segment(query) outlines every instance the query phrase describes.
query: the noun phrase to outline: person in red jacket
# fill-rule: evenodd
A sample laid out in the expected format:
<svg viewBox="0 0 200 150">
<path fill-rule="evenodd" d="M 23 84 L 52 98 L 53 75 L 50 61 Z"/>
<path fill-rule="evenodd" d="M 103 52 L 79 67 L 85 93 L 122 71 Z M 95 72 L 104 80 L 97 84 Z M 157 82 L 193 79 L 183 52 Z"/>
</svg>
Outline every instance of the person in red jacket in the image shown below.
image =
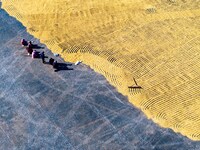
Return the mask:
<svg viewBox="0 0 200 150">
<path fill-rule="evenodd" d="M 23 46 L 27 46 L 28 44 L 28 43 L 25 39 L 21 39 L 21 45 Z"/>
<path fill-rule="evenodd" d="M 28 45 L 26 48 L 26 49 L 28 53 L 28 55 L 31 55 L 33 51 L 33 50 L 32 46 Z"/>
</svg>

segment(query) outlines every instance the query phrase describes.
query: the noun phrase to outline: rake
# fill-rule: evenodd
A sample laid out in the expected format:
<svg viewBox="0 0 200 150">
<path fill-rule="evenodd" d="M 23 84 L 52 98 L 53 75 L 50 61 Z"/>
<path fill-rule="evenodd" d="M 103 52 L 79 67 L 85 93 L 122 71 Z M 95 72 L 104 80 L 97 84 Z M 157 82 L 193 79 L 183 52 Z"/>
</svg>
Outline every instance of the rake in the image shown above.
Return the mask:
<svg viewBox="0 0 200 150">
<path fill-rule="evenodd" d="M 132 95 L 132 93 L 135 94 L 141 93 L 142 87 L 138 85 L 134 77 L 133 79 L 135 84 L 131 86 L 128 86 L 130 94 L 131 93 Z"/>
</svg>

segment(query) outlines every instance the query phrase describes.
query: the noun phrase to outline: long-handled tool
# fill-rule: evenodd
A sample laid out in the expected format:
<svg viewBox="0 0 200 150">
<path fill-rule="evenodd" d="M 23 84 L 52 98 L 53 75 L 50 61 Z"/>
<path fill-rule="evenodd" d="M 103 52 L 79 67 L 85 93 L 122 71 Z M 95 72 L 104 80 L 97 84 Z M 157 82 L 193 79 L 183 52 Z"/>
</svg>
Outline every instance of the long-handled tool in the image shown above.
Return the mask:
<svg viewBox="0 0 200 150">
<path fill-rule="evenodd" d="M 142 87 L 138 85 L 134 77 L 133 79 L 135 84 L 131 86 L 128 87 L 129 89 L 130 94 L 136 94 L 141 93 L 141 91 Z"/>
</svg>

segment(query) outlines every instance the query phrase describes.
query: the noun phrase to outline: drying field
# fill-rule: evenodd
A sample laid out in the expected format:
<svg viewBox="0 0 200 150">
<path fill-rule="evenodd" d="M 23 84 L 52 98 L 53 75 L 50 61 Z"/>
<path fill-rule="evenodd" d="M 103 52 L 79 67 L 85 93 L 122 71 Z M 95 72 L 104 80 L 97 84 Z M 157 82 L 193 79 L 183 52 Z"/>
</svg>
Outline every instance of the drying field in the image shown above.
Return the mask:
<svg viewBox="0 0 200 150">
<path fill-rule="evenodd" d="M 200 39 L 200 0 L 111 0 L 72 0 L 2 0 L 2 7 L 11 15 L 15 17 L 27 27 L 28 32 L 38 38 L 50 48 L 54 52 L 60 53 L 65 60 L 73 62 L 80 60 L 87 64 L 96 71 L 104 75 L 110 83 L 116 87 L 118 91 L 128 96 L 130 102 L 139 108 L 150 118 L 161 126 L 170 128 L 194 140 L 200 140 Z M 143 88 L 131 89 L 127 86 L 135 85 L 134 80 Z"/>
</svg>

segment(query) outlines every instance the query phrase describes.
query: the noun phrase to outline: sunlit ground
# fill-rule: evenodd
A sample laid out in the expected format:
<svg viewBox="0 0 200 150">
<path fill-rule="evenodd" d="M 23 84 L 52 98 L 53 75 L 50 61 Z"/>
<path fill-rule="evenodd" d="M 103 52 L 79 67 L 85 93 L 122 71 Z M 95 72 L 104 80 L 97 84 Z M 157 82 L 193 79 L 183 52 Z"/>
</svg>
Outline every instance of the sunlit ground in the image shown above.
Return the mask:
<svg viewBox="0 0 200 150">
<path fill-rule="evenodd" d="M 200 140 L 200 93 L 200 51 L 200 1 L 196 0 L 192 1 L 180 0 L 115 0 L 111 1 L 107 0 L 86 0 L 88 1 L 78 0 L 73 1 L 65 0 L 2 0 L 4 9 L 19 20 L 27 27 L 28 31 L 43 42 L 54 52 L 60 53 L 65 60 L 73 62 L 80 60 L 89 65 L 96 71 L 104 75 L 110 83 L 116 87 L 122 93 L 128 96 L 130 102 L 141 109 L 149 118 L 163 127 L 168 127 L 194 140 Z M 136 84 L 142 88 L 127 88 L 130 86 L 136 86 Z"/>
</svg>

